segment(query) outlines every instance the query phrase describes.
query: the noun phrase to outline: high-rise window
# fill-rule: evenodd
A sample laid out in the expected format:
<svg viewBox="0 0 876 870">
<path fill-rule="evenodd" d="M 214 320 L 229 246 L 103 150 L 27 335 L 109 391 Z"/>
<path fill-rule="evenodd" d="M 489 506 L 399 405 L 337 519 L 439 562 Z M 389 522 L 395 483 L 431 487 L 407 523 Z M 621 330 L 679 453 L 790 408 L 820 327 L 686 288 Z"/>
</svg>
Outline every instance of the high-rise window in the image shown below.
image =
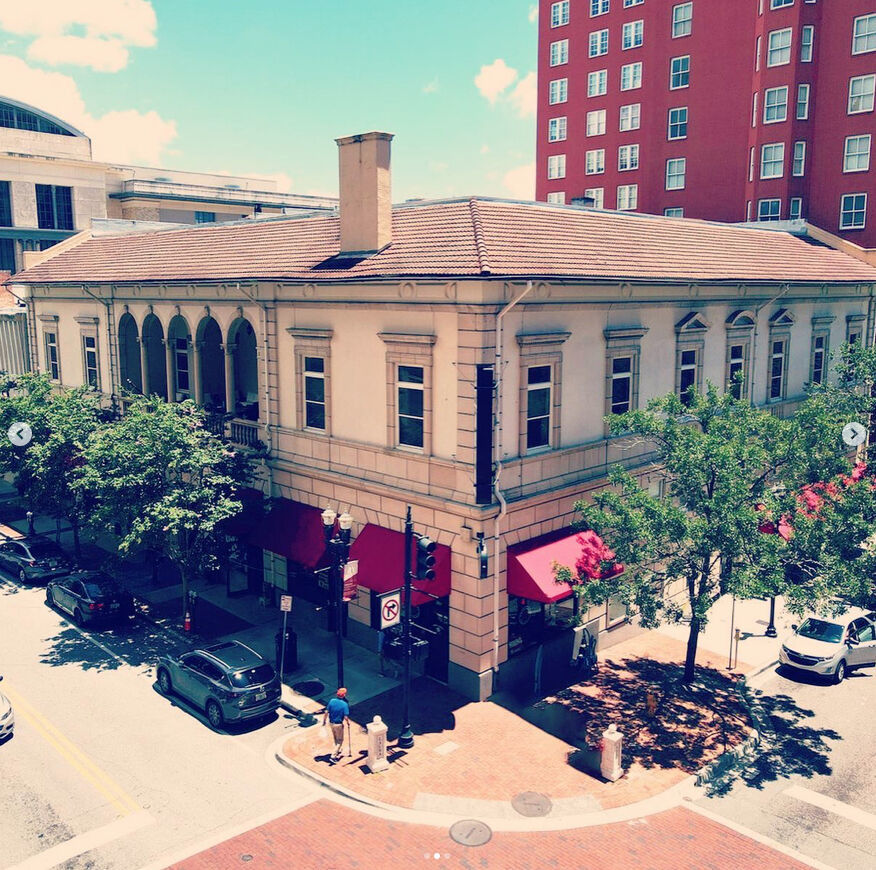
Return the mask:
<svg viewBox="0 0 876 870">
<path fill-rule="evenodd" d="M 789 220 L 798 220 L 802 218 L 802 197 L 791 197 L 789 200 L 789 211 L 788 216 Z"/>
<path fill-rule="evenodd" d="M 550 204 L 565 204 L 565 191 L 560 191 L 558 192 L 551 192 L 547 194 L 547 202 Z"/>
<path fill-rule="evenodd" d="M 755 128 L 757 124 L 758 102 L 758 92 L 754 91 L 752 98 L 752 115 L 751 124 L 752 128 Z"/>
<path fill-rule="evenodd" d="M 792 176 L 804 176 L 805 170 L 806 142 L 802 140 L 794 143 L 792 171 Z"/>
<path fill-rule="evenodd" d="M 37 209 L 38 227 L 42 229 L 50 229 L 73 230 L 72 189 L 69 187 L 35 184 Z"/>
<path fill-rule="evenodd" d="M 859 54 L 876 51 L 876 13 L 855 18 L 853 26 L 852 54 Z"/>
<path fill-rule="evenodd" d="M 600 174 L 604 172 L 605 166 L 605 149 L 595 149 L 593 150 L 588 150 L 585 155 L 585 174 Z"/>
<path fill-rule="evenodd" d="M 639 103 L 620 106 L 620 114 L 619 127 L 620 131 L 628 131 L 640 128 L 641 107 Z"/>
<path fill-rule="evenodd" d="M 770 375 L 769 380 L 769 400 L 779 400 L 784 398 L 785 392 L 787 357 L 787 344 L 785 339 L 780 339 L 771 341 Z"/>
<path fill-rule="evenodd" d="M 53 331 L 46 331 L 44 335 L 46 358 L 46 369 L 51 379 L 55 381 L 60 380 L 60 372 L 57 333 Z"/>
<path fill-rule="evenodd" d="M 764 91 L 764 108 L 763 121 L 765 124 L 785 121 L 787 117 L 788 86 L 769 88 Z"/>
<path fill-rule="evenodd" d="M 568 78 L 554 80 L 549 83 L 549 103 L 552 105 L 566 102 L 568 98 Z"/>
<path fill-rule="evenodd" d="M 771 0 L 770 5 L 770 9 L 775 9 L 787 6 L 793 5 L 794 0 Z"/>
<path fill-rule="evenodd" d="M 843 172 L 857 172 L 870 170 L 870 162 L 871 134 L 850 136 L 845 139 Z"/>
<path fill-rule="evenodd" d="M 589 57 L 594 57 L 603 55 L 608 52 L 608 46 L 609 32 L 607 28 L 589 33 Z"/>
<path fill-rule="evenodd" d="M 683 139 L 687 137 L 688 116 L 688 107 L 677 107 L 669 109 L 668 116 L 668 130 L 667 139 L 672 140 Z"/>
<path fill-rule="evenodd" d="M 605 14 L 609 12 L 610 4 L 609 0 L 590 0 L 590 17 L 594 17 L 600 15 Z"/>
<path fill-rule="evenodd" d="M 623 91 L 640 88 L 642 84 L 642 62 L 636 62 L 621 66 L 621 80 L 620 89 Z"/>
<path fill-rule="evenodd" d="M 665 184 L 666 190 L 677 190 L 684 189 L 685 185 L 686 165 L 686 158 L 674 158 L 666 160 L 666 175 Z"/>
<path fill-rule="evenodd" d="M 622 414 L 631 411 L 633 375 L 633 358 L 629 356 L 616 356 L 611 359 L 611 400 L 610 409 L 612 414 Z"/>
<path fill-rule="evenodd" d="M 564 39 L 550 43 L 550 66 L 556 66 L 568 63 L 568 53 L 569 39 Z"/>
<path fill-rule="evenodd" d="M 215 222 L 216 217 L 215 212 L 195 211 L 194 214 L 194 221 L 196 224 L 205 223 L 210 223 Z"/>
<path fill-rule="evenodd" d="M 670 89 L 676 89 L 683 88 L 689 86 L 690 62 L 690 55 L 672 58 L 670 64 Z"/>
<path fill-rule="evenodd" d="M 643 43 L 643 36 L 644 20 L 635 21 L 624 23 L 622 30 L 622 50 L 626 50 L 641 46 Z"/>
<path fill-rule="evenodd" d="M 607 90 L 607 70 L 600 70 L 588 73 L 588 97 L 592 97 L 596 96 L 605 95 Z"/>
<path fill-rule="evenodd" d="M 744 382 L 745 374 L 745 344 L 731 344 L 728 350 L 728 390 L 737 400 L 741 398 L 745 391 L 745 386 Z"/>
<path fill-rule="evenodd" d="M 532 449 L 549 446 L 550 440 L 552 373 L 550 365 L 528 366 L 527 373 L 527 411 L 526 415 L 527 449 Z"/>
<path fill-rule="evenodd" d="M 644 0 L 623 0 L 623 7 L 626 8 L 632 7 L 644 3 Z"/>
<path fill-rule="evenodd" d="M 762 146 L 761 155 L 761 171 L 760 175 L 761 179 L 780 178 L 783 176 L 784 149 L 784 143 L 771 143 Z"/>
<path fill-rule="evenodd" d="M 587 112 L 586 119 L 586 136 L 604 135 L 606 131 L 606 109 L 598 110 Z"/>
<path fill-rule="evenodd" d="M 584 190 L 584 196 L 593 200 L 593 207 L 600 209 L 604 207 L 604 188 L 589 188 Z"/>
<path fill-rule="evenodd" d="M 665 208 L 663 212 L 664 216 L 674 218 L 683 218 L 684 214 L 684 209 L 681 207 L 669 207 Z"/>
<path fill-rule="evenodd" d="M 638 169 L 639 165 L 639 144 L 618 146 L 618 171 L 626 171 Z"/>
<path fill-rule="evenodd" d="M 548 179 L 556 179 L 565 178 L 566 174 L 566 154 L 560 154 L 558 155 L 552 155 L 548 157 Z"/>
<path fill-rule="evenodd" d="M 99 376 L 98 361 L 97 340 L 95 335 L 85 335 L 82 340 L 83 342 L 83 356 L 84 378 L 85 384 L 95 389 L 99 389 Z"/>
<path fill-rule="evenodd" d="M 8 227 L 12 226 L 12 215 L 10 193 L 10 183 L 7 181 L 0 181 L 0 227 Z"/>
<path fill-rule="evenodd" d="M 808 83 L 799 83 L 797 89 L 796 116 L 797 120 L 806 120 L 809 116 L 809 108 L 810 86 Z"/>
<path fill-rule="evenodd" d="M 617 207 L 618 210 L 634 210 L 637 206 L 638 184 L 622 185 L 617 187 L 616 197 Z"/>
<path fill-rule="evenodd" d="M 867 193 L 844 194 L 841 199 L 840 220 L 840 229 L 846 230 L 853 229 L 861 229 L 865 228 L 866 222 Z"/>
<path fill-rule="evenodd" d="M 675 38 L 689 35 L 692 31 L 692 26 L 693 2 L 688 2 L 673 6 L 672 11 L 672 37 Z"/>
<path fill-rule="evenodd" d="M 689 406 L 692 402 L 691 390 L 698 388 L 698 379 L 699 353 L 698 349 L 682 349 L 679 355 L 679 397 L 685 406 Z"/>
<path fill-rule="evenodd" d="M 397 374 L 398 418 L 398 440 L 400 445 L 422 448 L 424 443 L 424 367 L 399 364 Z"/>
<path fill-rule="evenodd" d="M 814 26 L 810 25 L 806 25 L 801 28 L 800 47 L 800 58 L 801 62 L 811 62 L 813 57 L 814 30 Z"/>
<path fill-rule="evenodd" d="M 850 78 L 849 89 L 848 114 L 854 114 L 873 111 L 874 107 L 874 91 L 876 91 L 876 74 L 871 74 Z"/>
<path fill-rule="evenodd" d="M 759 199 L 758 206 L 758 221 L 780 221 L 781 200 L 777 198 Z"/>
<path fill-rule="evenodd" d="M 325 377 L 325 359 L 321 357 L 304 356 L 305 427 L 322 431 L 326 430 L 326 400 Z"/>
<path fill-rule="evenodd" d="M 565 25 L 569 23 L 569 10 L 570 4 L 569 0 L 562 0 L 551 5 L 551 28 Z"/>
<path fill-rule="evenodd" d="M 827 356 L 827 334 L 817 334 L 813 336 L 812 345 L 810 373 L 810 383 L 821 384 L 824 379 L 826 356 Z"/>
<path fill-rule="evenodd" d="M 792 28 L 784 28 L 784 29 L 773 31 L 769 33 L 768 41 L 767 66 L 772 67 L 790 63 L 791 55 Z"/>
<path fill-rule="evenodd" d="M 549 133 L 548 138 L 550 142 L 564 141 L 567 137 L 567 118 L 565 117 L 554 118 L 549 120 Z"/>
</svg>

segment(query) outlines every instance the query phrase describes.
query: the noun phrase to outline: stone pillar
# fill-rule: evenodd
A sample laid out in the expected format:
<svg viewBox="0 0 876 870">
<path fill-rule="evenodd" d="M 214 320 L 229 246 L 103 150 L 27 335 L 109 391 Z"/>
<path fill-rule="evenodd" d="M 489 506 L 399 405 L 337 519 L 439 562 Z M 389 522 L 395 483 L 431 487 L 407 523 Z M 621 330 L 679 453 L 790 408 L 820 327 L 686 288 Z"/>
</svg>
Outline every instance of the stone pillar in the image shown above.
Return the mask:
<svg viewBox="0 0 876 870">
<path fill-rule="evenodd" d="M 194 387 L 193 393 L 196 404 L 203 407 L 202 376 L 202 357 L 203 341 L 192 342 Z"/>
<path fill-rule="evenodd" d="M 386 737 L 387 731 L 387 726 L 378 715 L 375 715 L 373 721 L 366 726 L 368 746 L 368 751 L 366 763 L 371 772 L 378 772 L 388 769 L 389 765 L 386 755 L 387 741 Z"/>
<path fill-rule="evenodd" d="M 142 394 L 148 396 L 150 392 L 149 387 L 149 377 L 148 358 L 146 342 L 142 334 L 137 340 L 139 345 L 141 374 Z"/>
<path fill-rule="evenodd" d="M 225 358 L 225 381 L 226 403 L 226 413 L 230 414 L 234 414 L 235 410 L 234 370 L 234 365 L 233 348 L 227 344 L 224 346 Z"/>
<path fill-rule="evenodd" d="M 616 781 L 623 775 L 622 756 L 623 735 L 613 723 L 602 733 L 602 746 L 600 768 L 600 772 L 603 778 L 612 782 Z"/>
<path fill-rule="evenodd" d="M 169 337 L 163 340 L 166 352 L 166 368 L 167 390 L 168 401 L 171 402 L 175 401 L 175 370 L 173 348 L 173 340 Z"/>
</svg>

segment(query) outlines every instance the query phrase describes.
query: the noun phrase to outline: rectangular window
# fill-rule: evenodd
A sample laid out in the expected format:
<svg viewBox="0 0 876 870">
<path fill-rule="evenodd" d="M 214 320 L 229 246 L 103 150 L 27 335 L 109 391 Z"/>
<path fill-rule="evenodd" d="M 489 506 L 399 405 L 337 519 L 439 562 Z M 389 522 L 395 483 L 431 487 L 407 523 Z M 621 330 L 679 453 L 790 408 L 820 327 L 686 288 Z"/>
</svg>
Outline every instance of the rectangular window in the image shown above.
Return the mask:
<svg viewBox="0 0 876 870">
<path fill-rule="evenodd" d="M 12 216 L 10 192 L 10 183 L 7 181 L 0 181 L 0 226 L 4 227 L 8 227 L 12 226 Z"/>
<path fill-rule="evenodd" d="M 608 52 L 608 46 L 609 32 L 607 28 L 589 33 L 589 57 L 595 57 L 603 55 Z"/>
<path fill-rule="evenodd" d="M 731 344 L 729 348 L 728 369 L 728 390 L 738 401 L 745 393 L 745 386 L 744 382 L 745 374 L 745 344 Z"/>
<path fill-rule="evenodd" d="M 790 63 L 791 57 L 792 28 L 784 28 L 784 29 L 773 31 L 769 33 L 768 41 L 767 66 L 772 67 Z"/>
<path fill-rule="evenodd" d="M 806 25 L 801 28 L 800 55 L 800 62 L 811 62 L 813 57 L 814 31 L 814 26 L 810 25 Z"/>
<path fill-rule="evenodd" d="M 590 17 L 594 17 L 600 15 L 608 13 L 610 5 L 609 0 L 590 0 Z"/>
<path fill-rule="evenodd" d="M 642 84 L 642 62 L 631 63 L 621 66 L 621 80 L 620 89 L 623 91 L 640 88 Z"/>
<path fill-rule="evenodd" d="M 566 102 L 568 97 L 568 78 L 559 79 L 551 81 L 549 85 L 549 103 L 552 105 Z"/>
<path fill-rule="evenodd" d="M 794 0 L 771 0 L 770 8 L 775 9 L 787 6 L 793 5 Z"/>
<path fill-rule="evenodd" d="M 763 121 L 765 124 L 785 121 L 787 116 L 788 86 L 772 88 L 766 89 L 764 93 L 764 108 Z"/>
<path fill-rule="evenodd" d="M 623 24 L 622 33 L 622 50 L 626 50 L 642 46 L 643 42 L 643 36 L 644 20 L 629 22 Z"/>
<path fill-rule="evenodd" d="M 676 38 L 690 35 L 692 31 L 692 12 L 693 2 L 689 2 L 673 6 L 672 13 L 672 38 Z"/>
<path fill-rule="evenodd" d="M 669 109 L 668 118 L 668 132 L 667 139 L 672 140 L 684 139 L 687 137 L 688 115 L 688 107 L 678 107 Z"/>
<path fill-rule="evenodd" d="M 762 199 L 758 201 L 758 215 L 757 220 L 766 222 L 773 221 L 780 221 L 780 216 L 781 200 L 776 198 Z"/>
<path fill-rule="evenodd" d="M 797 90 L 796 115 L 797 120 L 806 120 L 809 116 L 809 107 L 810 85 L 806 83 L 799 83 Z"/>
<path fill-rule="evenodd" d="M 619 127 L 620 131 L 626 131 L 640 129 L 641 107 L 639 103 L 620 106 L 620 116 Z"/>
<path fill-rule="evenodd" d="M 568 51 L 569 39 L 564 39 L 550 43 L 550 66 L 558 66 L 568 63 Z"/>
<path fill-rule="evenodd" d="M 606 109 L 592 111 L 587 113 L 586 118 L 586 136 L 604 135 L 606 131 Z"/>
<path fill-rule="evenodd" d="M 203 223 L 210 223 L 215 222 L 216 216 L 214 212 L 198 211 L 194 211 L 194 220 L 196 224 Z"/>
<path fill-rule="evenodd" d="M 527 413 L 526 417 L 527 437 L 527 450 L 548 446 L 550 442 L 551 376 L 551 365 L 540 365 L 527 367 Z"/>
<path fill-rule="evenodd" d="M 679 56 L 671 59 L 670 68 L 670 89 L 679 89 L 689 86 L 690 60 L 690 56 Z"/>
<path fill-rule="evenodd" d="M 566 172 L 566 154 L 554 155 L 548 157 L 548 179 L 556 179 L 565 178 Z"/>
<path fill-rule="evenodd" d="M 786 341 L 782 339 L 771 341 L 770 377 L 769 380 L 769 396 L 770 400 L 779 400 L 784 398 L 785 382 L 785 373 L 787 356 L 786 353 Z"/>
<path fill-rule="evenodd" d="M 684 189 L 685 185 L 686 163 L 686 158 L 675 158 L 666 160 L 666 173 L 665 184 L 666 190 L 677 190 Z"/>
<path fill-rule="evenodd" d="M 38 227 L 42 229 L 52 229 L 73 230 L 72 190 L 70 187 L 36 184 L 36 194 Z"/>
<path fill-rule="evenodd" d="M 13 240 L 5 238 L 0 238 L 0 271 L 14 272 L 16 270 L 15 261 L 15 252 Z"/>
<path fill-rule="evenodd" d="M 400 445 L 422 448 L 424 443 L 424 367 L 399 364 L 397 376 L 398 408 L 398 440 Z"/>
<path fill-rule="evenodd" d="M 810 372 L 810 382 L 816 384 L 823 383 L 824 379 L 827 350 L 827 336 L 824 334 L 813 335 Z"/>
<path fill-rule="evenodd" d="M 547 202 L 551 204 L 565 204 L 565 191 L 560 191 L 558 192 L 552 192 L 547 194 Z"/>
<path fill-rule="evenodd" d="M 626 8 L 632 7 L 644 3 L 644 0 L 623 0 L 623 7 Z"/>
<path fill-rule="evenodd" d="M 190 387 L 189 370 L 188 339 L 184 338 L 176 338 L 174 344 L 175 365 L 176 379 L 176 389 L 178 393 L 188 393 Z"/>
<path fill-rule="evenodd" d="M 757 124 L 758 104 L 758 92 L 754 91 L 752 99 L 752 115 L 751 124 L 752 128 L 755 128 Z"/>
<path fill-rule="evenodd" d="M 629 356 L 612 357 L 611 388 L 611 414 L 622 414 L 631 410 L 632 400 L 633 358 Z"/>
<path fill-rule="evenodd" d="M 684 214 L 684 209 L 681 207 L 670 207 L 664 209 L 663 216 L 674 218 L 683 218 Z"/>
<path fill-rule="evenodd" d="M 55 381 L 60 380 L 60 373 L 58 347 L 57 332 L 46 332 L 44 334 L 47 371 L 51 379 Z"/>
<path fill-rule="evenodd" d="M 780 178 L 783 176 L 784 148 L 784 143 L 763 144 L 761 152 L 761 171 L 760 175 L 761 179 Z"/>
<path fill-rule="evenodd" d="M 749 168 L 749 176 L 748 178 L 749 182 L 752 182 L 754 177 L 755 157 L 755 151 L 754 147 L 750 147 Z"/>
<path fill-rule="evenodd" d="M 592 97 L 596 96 L 605 95 L 607 90 L 607 70 L 592 71 L 588 75 L 588 97 Z"/>
<path fill-rule="evenodd" d="M 789 215 L 788 213 L 789 220 L 800 220 L 802 217 L 802 197 L 792 197 L 789 201 Z"/>
<path fill-rule="evenodd" d="M 762 45 L 762 38 L 759 34 L 756 39 L 755 62 L 755 70 L 756 72 L 760 70 L 761 49 Z"/>
<path fill-rule="evenodd" d="M 692 388 L 696 389 L 697 385 L 697 375 L 699 351 L 696 349 L 681 350 L 680 356 L 679 373 L 679 397 L 685 406 L 689 406 L 692 402 L 692 398 L 688 391 Z"/>
<path fill-rule="evenodd" d="M 304 389 L 305 411 L 305 427 L 325 431 L 326 425 L 325 358 L 304 356 Z"/>
<path fill-rule="evenodd" d="M 600 174 L 604 172 L 605 166 L 605 149 L 594 149 L 586 152 L 585 157 L 585 174 Z"/>
<path fill-rule="evenodd" d="M 866 219 L 867 193 L 845 194 L 841 200 L 840 229 L 865 229 Z"/>
<path fill-rule="evenodd" d="M 631 145 L 619 146 L 618 151 L 618 171 L 625 171 L 638 169 L 639 165 L 639 144 L 633 144 Z"/>
<path fill-rule="evenodd" d="M 798 141 L 794 143 L 792 171 L 792 175 L 799 177 L 804 175 L 805 171 L 806 141 Z"/>
<path fill-rule="evenodd" d="M 601 209 L 604 207 L 604 188 L 590 188 L 584 190 L 584 196 L 593 200 L 593 207 Z"/>
<path fill-rule="evenodd" d="M 869 171 L 870 163 L 871 134 L 866 135 L 850 136 L 845 139 L 843 170 L 845 172 Z"/>
<path fill-rule="evenodd" d="M 876 74 L 861 76 L 850 78 L 849 91 L 848 114 L 853 114 L 873 111 L 874 105 L 874 90 L 876 90 Z"/>
<path fill-rule="evenodd" d="M 876 51 L 876 13 L 859 17 L 854 20 L 852 44 L 852 54 L 859 54 Z"/>
<path fill-rule="evenodd" d="M 96 336 L 83 336 L 83 350 L 84 376 L 85 384 L 95 389 L 99 389 L 98 357 L 97 354 L 97 341 Z"/>
<path fill-rule="evenodd" d="M 637 208 L 637 204 L 638 184 L 622 185 L 617 187 L 616 199 L 618 210 L 633 210 Z"/>
<path fill-rule="evenodd" d="M 565 117 L 554 118 L 549 120 L 549 133 L 548 138 L 550 142 L 564 141 L 567 137 L 567 118 Z"/>
<path fill-rule="evenodd" d="M 565 25 L 569 23 L 569 12 L 570 4 L 569 0 L 562 0 L 562 2 L 556 2 L 551 5 L 551 27 L 553 28 Z"/>
</svg>

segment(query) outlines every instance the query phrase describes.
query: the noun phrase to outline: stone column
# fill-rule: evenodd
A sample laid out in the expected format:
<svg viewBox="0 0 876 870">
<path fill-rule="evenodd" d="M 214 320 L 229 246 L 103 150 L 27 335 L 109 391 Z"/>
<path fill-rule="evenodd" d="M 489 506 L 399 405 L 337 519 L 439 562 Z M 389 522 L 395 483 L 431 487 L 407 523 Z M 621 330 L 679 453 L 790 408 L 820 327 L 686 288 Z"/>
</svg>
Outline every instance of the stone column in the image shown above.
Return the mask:
<svg viewBox="0 0 876 870">
<path fill-rule="evenodd" d="M 137 339 L 139 346 L 139 352 L 141 371 L 141 382 L 143 395 L 149 395 L 149 377 L 148 358 L 146 342 L 142 335 Z"/>
<path fill-rule="evenodd" d="M 225 361 L 225 381 L 226 403 L 226 413 L 230 414 L 234 414 L 235 410 L 234 370 L 234 365 L 233 348 L 227 344 L 224 345 Z"/>
<path fill-rule="evenodd" d="M 173 340 L 169 337 L 163 340 L 166 352 L 166 367 L 167 391 L 168 401 L 171 402 L 175 401 L 175 371 L 173 351 Z"/>
<path fill-rule="evenodd" d="M 193 391 L 194 399 L 197 405 L 203 406 L 202 375 L 202 357 L 203 341 L 192 341 L 193 363 L 194 389 Z"/>
</svg>

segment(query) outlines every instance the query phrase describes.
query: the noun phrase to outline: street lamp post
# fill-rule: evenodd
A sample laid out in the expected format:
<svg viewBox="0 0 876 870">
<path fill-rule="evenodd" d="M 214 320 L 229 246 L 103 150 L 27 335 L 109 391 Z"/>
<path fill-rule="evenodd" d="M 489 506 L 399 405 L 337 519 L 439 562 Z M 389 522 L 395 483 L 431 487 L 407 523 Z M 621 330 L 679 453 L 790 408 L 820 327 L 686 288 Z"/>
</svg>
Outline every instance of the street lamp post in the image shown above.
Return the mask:
<svg viewBox="0 0 876 870">
<path fill-rule="evenodd" d="M 414 746 L 414 738 L 410 722 L 410 691 L 412 646 L 411 639 L 412 562 L 413 528 L 411 517 L 411 509 L 408 505 L 405 526 L 404 589 L 403 616 L 403 646 L 404 668 L 403 709 L 403 728 L 397 740 L 398 747 L 408 749 Z"/>
<path fill-rule="evenodd" d="M 343 606 L 344 568 L 348 558 L 353 517 L 346 511 L 339 515 L 329 507 L 322 512 L 323 529 L 326 542 L 332 552 L 333 561 L 332 572 L 332 581 L 330 585 L 331 605 L 335 618 L 337 659 L 337 688 L 344 686 L 343 663 Z"/>
<path fill-rule="evenodd" d="M 765 636 L 772 638 L 777 638 L 777 630 L 774 623 L 775 617 L 775 596 L 770 596 L 770 604 L 769 623 L 765 631 Z"/>
</svg>

